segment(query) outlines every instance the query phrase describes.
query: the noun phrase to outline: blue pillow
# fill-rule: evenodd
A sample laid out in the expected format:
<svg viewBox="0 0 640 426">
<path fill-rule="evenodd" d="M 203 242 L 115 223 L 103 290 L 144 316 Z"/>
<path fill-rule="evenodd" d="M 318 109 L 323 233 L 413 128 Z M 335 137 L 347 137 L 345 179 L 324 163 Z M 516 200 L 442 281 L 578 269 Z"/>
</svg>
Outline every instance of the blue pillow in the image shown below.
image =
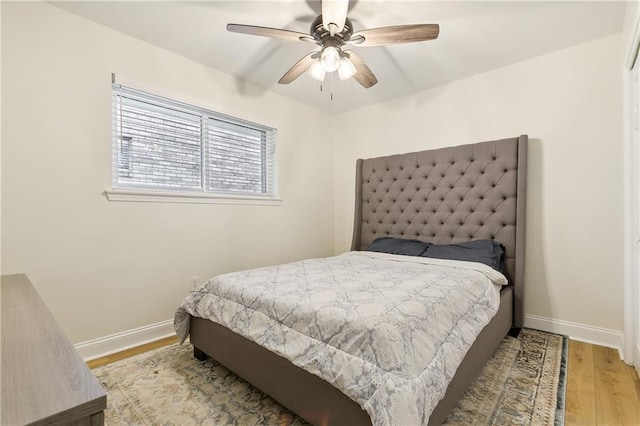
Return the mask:
<svg viewBox="0 0 640 426">
<path fill-rule="evenodd" d="M 502 273 L 504 266 L 504 248 L 501 243 L 491 240 L 475 240 L 463 243 L 442 245 L 429 244 L 427 250 L 420 255 L 424 257 L 465 261 L 470 261 L 483 263 Z"/>
<path fill-rule="evenodd" d="M 417 240 L 410 240 L 398 238 L 386 237 L 378 237 L 365 250 L 369 251 L 393 254 L 415 256 L 421 256 L 430 244 L 428 243 Z"/>
</svg>

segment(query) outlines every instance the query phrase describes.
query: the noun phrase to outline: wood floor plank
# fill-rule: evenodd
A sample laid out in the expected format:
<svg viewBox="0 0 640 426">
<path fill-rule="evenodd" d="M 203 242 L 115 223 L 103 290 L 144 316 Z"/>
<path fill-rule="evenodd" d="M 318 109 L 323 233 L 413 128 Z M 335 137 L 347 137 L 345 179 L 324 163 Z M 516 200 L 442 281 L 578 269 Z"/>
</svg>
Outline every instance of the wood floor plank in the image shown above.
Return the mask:
<svg viewBox="0 0 640 426">
<path fill-rule="evenodd" d="M 567 379 L 565 422 L 567 426 L 595 424 L 596 415 L 594 377 L 593 356 L 592 345 L 571 340 L 569 342 L 569 353 Z"/>
<path fill-rule="evenodd" d="M 632 373 L 634 384 L 636 391 L 636 396 L 639 402 L 640 402 L 640 379 L 637 372 L 635 368 L 632 368 Z"/>
<path fill-rule="evenodd" d="M 632 378 L 626 372 L 622 374 L 615 372 L 603 370 L 596 370 L 595 377 L 597 422 L 600 425 L 625 425 L 636 426 L 640 424 L 640 406 L 638 402 Z"/>
<path fill-rule="evenodd" d="M 609 425 L 640 425 L 640 402 L 635 381 L 636 373 L 634 368 L 623 363 L 620 359 L 618 350 L 595 345 L 593 347 L 595 380 L 597 415 L 598 424 Z"/>
<path fill-rule="evenodd" d="M 572 380 L 579 386 L 579 390 L 593 389 L 594 365 L 594 360 L 593 345 L 587 343 L 571 340 L 569 342 L 569 370 L 572 374 L 567 379 Z"/>
<path fill-rule="evenodd" d="M 598 371 L 607 371 L 625 375 L 629 374 L 628 370 L 630 367 L 621 362 L 619 352 L 615 349 L 596 345 L 592 345 L 593 351 L 594 368 Z"/>
<path fill-rule="evenodd" d="M 92 369 L 123 359 L 142 353 L 165 346 L 175 343 L 179 340 L 176 335 L 163 339 L 132 348 L 87 362 L 87 365 Z"/>
</svg>

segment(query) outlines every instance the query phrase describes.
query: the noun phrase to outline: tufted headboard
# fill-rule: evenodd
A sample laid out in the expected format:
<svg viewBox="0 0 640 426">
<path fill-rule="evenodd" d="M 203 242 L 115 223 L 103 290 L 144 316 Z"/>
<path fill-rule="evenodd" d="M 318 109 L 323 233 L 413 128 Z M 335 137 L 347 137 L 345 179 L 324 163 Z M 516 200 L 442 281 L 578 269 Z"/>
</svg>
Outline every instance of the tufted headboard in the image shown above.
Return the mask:
<svg viewBox="0 0 640 426">
<path fill-rule="evenodd" d="M 356 197 L 354 230 L 352 250 L 365 249 L 376 237 L 387 236 L 420 240 L 438 244 L 456 243 L 478 239 L 494 239 L 505 246 L 505 274 L 514 289 L 514 326 L 523 327 L 525 210 L 527 135 L 519 137 L 446 148 L 360 160 L 356 164 Z"/>
</svg>

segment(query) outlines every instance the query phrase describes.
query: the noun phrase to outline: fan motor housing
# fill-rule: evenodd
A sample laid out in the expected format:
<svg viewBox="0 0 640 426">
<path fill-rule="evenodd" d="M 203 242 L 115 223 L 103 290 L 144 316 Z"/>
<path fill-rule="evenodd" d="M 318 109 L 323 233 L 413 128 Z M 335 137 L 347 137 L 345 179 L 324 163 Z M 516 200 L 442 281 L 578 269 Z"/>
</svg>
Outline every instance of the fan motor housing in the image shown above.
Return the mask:
<svg viewBox="0 0 640 426">
<path fill-rule="evenodd" d="M 310 35 L 316 40 L 320 43 L 324 45 L 325 41 L 332 39 L 336 41 L 340 47 L 344 42 L 348 41 L 353 33 L 353 27 L 351 22 L 349 18 L 346 18 L 343 30 L 339 33 L 335 33 L 333 37 L 329 34 L 331 33 L 323 27 L 322 15 L 318 15 L 311 25 L 310 31 Z"/>
</svg>

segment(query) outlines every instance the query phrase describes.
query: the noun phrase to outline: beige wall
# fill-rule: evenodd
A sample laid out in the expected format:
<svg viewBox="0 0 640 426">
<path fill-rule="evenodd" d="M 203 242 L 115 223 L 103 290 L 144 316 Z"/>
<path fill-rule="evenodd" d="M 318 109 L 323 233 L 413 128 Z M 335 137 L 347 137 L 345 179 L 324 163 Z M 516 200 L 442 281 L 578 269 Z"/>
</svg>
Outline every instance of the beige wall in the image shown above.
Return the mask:
<svg viewBox="0 0 640 426">
<path fill-rule="evenodd" d="M 624 58 L 624 62 L 626 62 L 626 56 L 632 46 L 634 32 L 638 21 L 638 17 L 640 13 L 640 1 L 636 0 L 627 1 L 624 19 L 623 23 L 622 36 Z"/>
<path fill-rule="evenodd" d="M 634 38 L 640 12 L 638 0 L 627 2 L 622 34 L 623 48 L 622 64 L 624 71 L 624 116 L 625 120 L 624 129 L 627 130 L 625 152 L 626 161 L 624 165 L 626 172 L 625 178 L 627 182 L 625 189 L 626 206 L 625 277 L 624 310 L 625 314 L 624 355 L 625 362 L 636 365 L 636 370 L 640 371 L 640 315 L 638 307 L 640 306 L 640 285 L 638 277 L 638 246 L 635 240 L 638 233 L 636 227 L 640 194 L 638 194 L 638 182 L 637 145 L 634 141 L 632 116 L 633 106 L 632 94 L 634 86 L 629 68 L 633 53 L 637 47 L 637 42 Z"/>
<path fill-rule="evenodd" d="M 44 3 L 2 3 L 2 254 L 3 274 L 26 272 L 72 341 L 78 342 L 170 319 L 187 290 L 189 276 L 205 278 L 228 271 L 333 254 L 333 206 L 332 147 L 320 136 L 330 117 L 319 111 L 257 87 L 238 83 L 231 77 Z M 278 126 L 278 154 L 281 207 L 108 202 L 102 192 L 111 186 L 111 77 L 111 72 L 217 105 L 227 111 Z"/>
<path fill-rule="evenodd" d="M 2 199 L 1 195 L 2 191 L 1 178 L 2 163 L 1 159 L 2 147 L 2 119 L 1 121 L 2 113 L 2 102 L 0 102 L 0 276 L 2 273 L 2 243 L 1 245 L 2 237 L 2 207 Z M 0 53 L 0 99 L 2 99 L 2 56 Z M 0 51 L 2 44 L 2 6 L 0 3 Z"/>
<path fill-rule="evenodd" d="M 617 330 L 623 329 L 623 196 L 622 37 L 617 35 L 600 39 L 399 99 L 356 110 L 338 117 L 334 125 L 341 132 L 335 143 L 335 207 L 336 253 L 343 252 L 350 247 L 353 207 L 354 164 L 356 159 L 515 136 L 524 133 L 530 136 L 527 211 L 526 314 Z"/>
</svg>

